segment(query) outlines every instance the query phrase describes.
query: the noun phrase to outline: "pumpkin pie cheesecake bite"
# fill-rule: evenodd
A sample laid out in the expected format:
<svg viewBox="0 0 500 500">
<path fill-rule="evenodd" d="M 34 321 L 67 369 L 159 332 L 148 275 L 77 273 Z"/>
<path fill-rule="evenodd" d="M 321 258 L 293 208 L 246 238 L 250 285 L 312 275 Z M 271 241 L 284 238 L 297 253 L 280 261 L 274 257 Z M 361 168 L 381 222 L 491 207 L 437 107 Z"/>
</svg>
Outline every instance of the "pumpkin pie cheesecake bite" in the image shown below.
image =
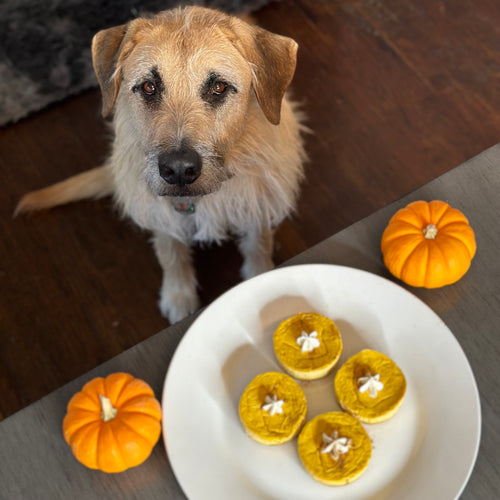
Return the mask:
<svg viewBox="0 0 500 500">
<path fill-rule="evenodd" d="M 299 313 L 283 321 L 274 332 L 273 343 L 275 354 L 280 365 L 287 373 L 298 379 L 305 380 L 313 380 L 321 378 L 329 374 L 338 362 L 342 351 L 342 341 L 340 333 L 334 322 L 328 318 L 316 313 Z"/>
<path fill-rule="evenodd" d="M 298 439 L 298 453 L 303 466 L 314 479 L 326 485 L 333 486 L 340 486 L 348 484 L 359 478 L 366 469 L 371 457 L 371 440 L 360 422 L 355 418 L 343 412 L 332 412 L 319 415 L 307 423 L 303 428 Z"/>
<path fill-rule="evenodd" d="M 277 372 L 266 372 L 255 377 L 245 389 L 240 399 L 239 408 L 239 414 L 241 422 L 248 436 L 259 443 L 267 445 L 277 445 L 292 440 L 298 433 L 305 422 L 307 410 L 307 404 L 305 396 L 301 388 L 292 378 L 285 374 Z"/>
<path fill-rule="evenodd" d="M 385 421 L 391 418 L 399 409 L 406 391 L 406 379 L 399 367 L 388 357 L 376 351 L 367 349 L 360 352 L 348 359 L 340 368 L 335 376 L 334 385 L 336 396 L 341 408 L 357 418 L 362 422 L 371 424 Z"/>
</svg>

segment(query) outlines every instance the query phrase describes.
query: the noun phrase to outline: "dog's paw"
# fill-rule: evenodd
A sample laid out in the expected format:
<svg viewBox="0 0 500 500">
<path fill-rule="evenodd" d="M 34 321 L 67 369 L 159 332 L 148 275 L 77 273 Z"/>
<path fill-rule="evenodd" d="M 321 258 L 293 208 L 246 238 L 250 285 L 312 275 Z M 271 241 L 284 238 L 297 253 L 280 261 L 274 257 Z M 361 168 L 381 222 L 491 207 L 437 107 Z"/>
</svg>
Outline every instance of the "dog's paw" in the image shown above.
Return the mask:
<svg viewBox="0 0 500 500">
<path fill-rule="evenodd" d="M 170 324 L 173 324 L 179 321 L 198 310 L 200 306 L 198 295 L 194 292 L 186 292 L 174 294 L 165 293 L 164 293 L 163 289 L 160 294 L 160 298 L 158 302 L 158 305 L 162 315 L 168 319 Z"/>
</svg>

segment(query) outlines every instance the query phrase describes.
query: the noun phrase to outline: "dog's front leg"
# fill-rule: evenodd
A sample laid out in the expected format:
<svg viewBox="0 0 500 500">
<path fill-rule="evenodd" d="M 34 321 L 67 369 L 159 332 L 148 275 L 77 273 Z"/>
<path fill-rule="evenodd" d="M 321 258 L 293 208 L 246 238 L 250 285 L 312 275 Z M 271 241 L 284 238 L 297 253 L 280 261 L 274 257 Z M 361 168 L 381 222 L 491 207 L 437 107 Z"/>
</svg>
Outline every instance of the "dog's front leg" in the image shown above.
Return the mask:
<svg viewBox="0 0 500 500">
<path fill-rule="evenodd" d="M 155 250 L 159 261 L 163 271 L 163 279 L 160 292 L 159 307 L 163 316 L 167 317 L 172 324 L 178 321 L 199 308 L 199 301 L 196 288 L 196 279 L 190 249 L 187 245 L 168 235 L 160 233 L 155 233 L 153 241 Z"/>
<path fill-rule="evenodd" d="M 275 267 L 272 260 L 273 244 L 273 232 L 271 228 L 266 227 L 264 228 L 252 228 L 241 236 L 238 247 L 243 259 L 243 264 L 240 272 L 243 279 L 247 279 L 269 270 Z"/>
</svg>

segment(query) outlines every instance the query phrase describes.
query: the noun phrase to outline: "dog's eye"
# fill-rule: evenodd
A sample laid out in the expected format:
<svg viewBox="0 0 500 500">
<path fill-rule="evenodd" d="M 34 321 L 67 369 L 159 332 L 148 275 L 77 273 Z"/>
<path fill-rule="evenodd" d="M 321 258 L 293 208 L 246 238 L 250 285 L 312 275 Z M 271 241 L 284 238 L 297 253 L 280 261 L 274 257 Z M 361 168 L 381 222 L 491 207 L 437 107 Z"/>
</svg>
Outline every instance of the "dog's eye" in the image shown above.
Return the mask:
<svg viewBox="0 0 500 500">
<path fill-rule="evenodd" d="M 222 105 L 231 94 L 237 94 L 237 89 L 233 84 L 226 81 L 220 74 L 214 73 L 210 73 L 205 81 L 200 88 L 200 97 L 209 105 L 214 109 Z"/>
<path fill-rule="evenodd" d="M 221 95 L 222 94 L 226 91 L 227 87 L 227 83 L 221 81 L 217 81 L 213 83 L 212 88 L 212 92 L 217 95 Z"/>
<path fill-rule="evenodd" d="M 155 94 L 156 92 L 156 88 L 155 84 L 151 81 L 145 81 L 142 85 L 142 90 L 146 95 L 151 96 Z"/>
</svg>

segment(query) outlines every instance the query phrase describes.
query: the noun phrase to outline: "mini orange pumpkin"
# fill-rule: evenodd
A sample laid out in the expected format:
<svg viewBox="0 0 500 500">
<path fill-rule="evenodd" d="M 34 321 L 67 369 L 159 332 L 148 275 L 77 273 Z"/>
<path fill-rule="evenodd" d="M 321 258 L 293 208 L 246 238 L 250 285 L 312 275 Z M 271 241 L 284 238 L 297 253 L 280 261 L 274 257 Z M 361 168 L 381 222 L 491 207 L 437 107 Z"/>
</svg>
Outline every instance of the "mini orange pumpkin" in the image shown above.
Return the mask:
<svg viewBox="0 0 500 500">
<path fill-rule="evenodd" d="M 63 422 L 63 434 L 77 460 L 91 469 L 99 469 L 105 472 L 120 472 L 144 462 L 149 456 L 161 433 L 161 407 L 149 385 L 143 381 L 125 373 L 115 373 L 103 378 L 96 378 L 85 384 L 81 392 L 76 393 L 68 403 L 66 415 Z"/>
<path fill-rule="evenodd" d="M 474 233 L 463 213 L 442 201 L 436 200 L 431 202 L 416 201 L 395 213 L 382 235 L 381 248 L 385 265 L 393 275 L 408 284 L 417 287 L 435 288 L 456 282 L 466 273 L 476 252 L 476 245 Z"/>
</svg>

